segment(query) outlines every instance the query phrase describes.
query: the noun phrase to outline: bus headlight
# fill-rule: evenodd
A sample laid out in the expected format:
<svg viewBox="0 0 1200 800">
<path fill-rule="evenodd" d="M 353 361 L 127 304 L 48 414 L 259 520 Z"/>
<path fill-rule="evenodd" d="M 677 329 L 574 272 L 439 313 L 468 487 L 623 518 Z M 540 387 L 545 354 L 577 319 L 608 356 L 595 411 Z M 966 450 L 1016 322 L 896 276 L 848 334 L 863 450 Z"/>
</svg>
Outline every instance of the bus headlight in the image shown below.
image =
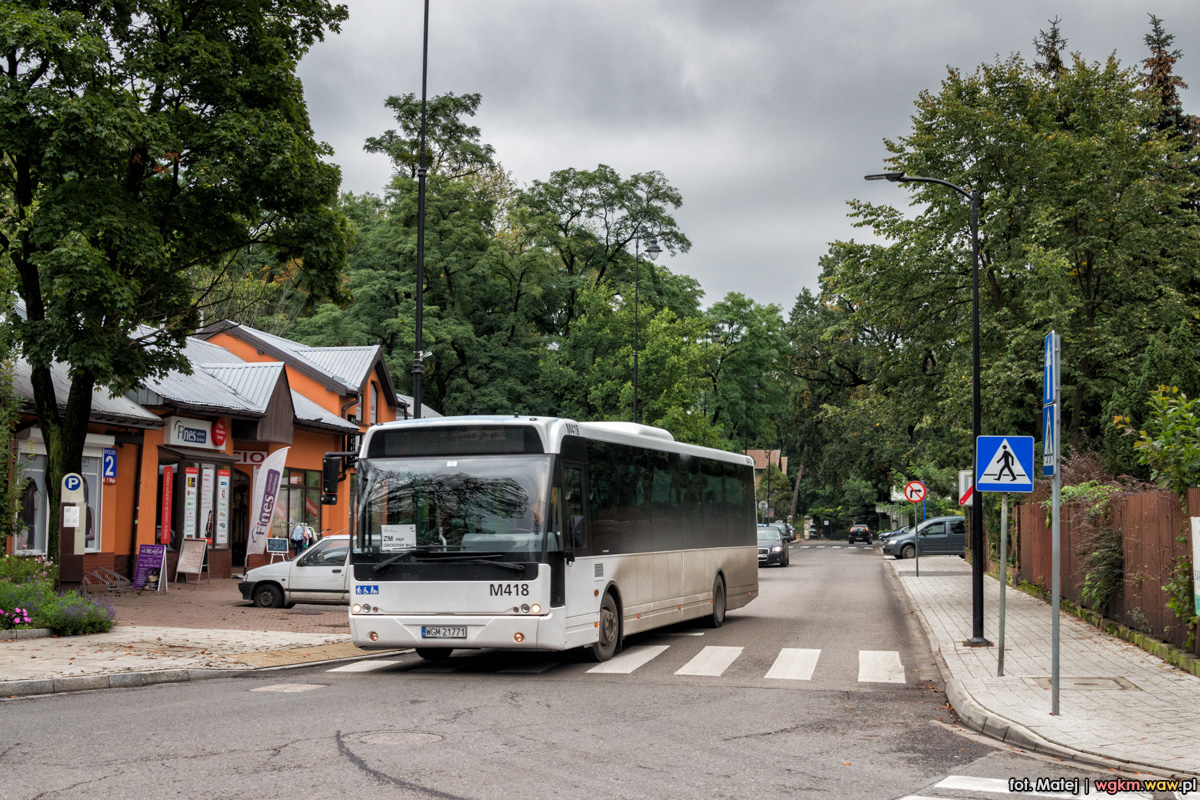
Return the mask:
<svg viewBox="0 0 1200 800">
<path fill-rule="evenodd" d="M 539 604 L 535 604 L 530 607 L 530 611 L 534 614 L 540 614 L 541 608 Z"/>
<path fill-rule="evenodd" d="M 362 611 L 362 607 L 358 604 L 354 604 L 351 609 L 352 613 L 357 614 Z"/>
<path fill-rule="evenodd" d="M 524 613 L 528 614 L 530 611 L 530 606 L 526 604 L 522 604 L 521 609 L 522 613 Z"/>
</svg>

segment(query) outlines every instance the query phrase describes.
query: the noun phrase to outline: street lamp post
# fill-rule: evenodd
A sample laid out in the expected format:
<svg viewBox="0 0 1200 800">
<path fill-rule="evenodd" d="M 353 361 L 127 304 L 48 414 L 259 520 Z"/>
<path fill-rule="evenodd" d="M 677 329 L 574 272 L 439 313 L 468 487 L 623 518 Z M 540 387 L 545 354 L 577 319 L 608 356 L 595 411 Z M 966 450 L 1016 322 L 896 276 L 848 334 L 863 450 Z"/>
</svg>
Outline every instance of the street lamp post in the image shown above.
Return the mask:
<svg viewBox="0 0 1200 800">
<path fill-rule="evenodd" d="M 426 131 L 426 101 L 429 12 L 429 0 L 425 0 L 424 8 L 422 71 L 421 121 L 419 139 L 418 194 L 417 261 L 417 273 L 415 299 L 415 357 L 412 369 L 413 381 L 413 418 L 419 419 L 422 415 L 423 341 L 423 299 L 425 204 L 427 171 L 425 163 Z"/>
<path fill-rule="evenodd" d="M 944 186 L 957 192 L 970 202 L 971 210 L 973 335 L 973 405 L 972 409 L 973 425 L 973 451 L 977 448 L 981 430 L 980 326 L 979 279 L 979 250 L 978 227 L 979 194 L 977 190 L 969 191 L 955 184 L 936 178 L 909 176 L 902 172 L 866 175 L 865 180 L 884 180 L 902 183 L 929 183 Z M 975 491 L 972 500 L 971 547 L 973 555 L 972 572 L 972 637 L 964 643 L 969 646 L 990 646 L 991 642 L 984 637 L 983 584 L 983 553 L 984 549 L 982 493 Z"/>
<path fill-rule="evenodd" d="M 635 250 L 635 311 L 633 336 L 634 340 L 633 389 L 633 403 L 632 416 L 635 423 L 639 423 L 638 404 L 638 363 L 639 341 L 638 330 L 639 310 L 640 256 L 639 252 L 640 238 L 647 234 L 639 228 L 634 232 Z M 645 254 L 653 262 L 662 251 L 655 236 L 648 234 Z"/>
</svg>

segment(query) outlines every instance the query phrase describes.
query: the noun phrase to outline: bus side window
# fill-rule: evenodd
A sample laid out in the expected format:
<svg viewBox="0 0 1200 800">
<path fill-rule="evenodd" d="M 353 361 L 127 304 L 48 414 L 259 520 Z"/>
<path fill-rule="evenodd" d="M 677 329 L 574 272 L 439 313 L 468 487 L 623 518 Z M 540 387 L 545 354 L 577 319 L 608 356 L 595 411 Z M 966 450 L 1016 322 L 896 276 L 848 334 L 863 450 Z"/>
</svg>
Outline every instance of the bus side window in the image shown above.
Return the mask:
<svg viewBox="0 0 1200 800">
<path fill-rule="evenodd" d="M 569 527 L 570 542 L 573 549 L 583 549 L 587 547 L 586 528 L 584 522 L 584 514 L 582 476 L 582 469 L 578 467 L 566 467 L 565 472 L 564 499 Z"/>
</svg>

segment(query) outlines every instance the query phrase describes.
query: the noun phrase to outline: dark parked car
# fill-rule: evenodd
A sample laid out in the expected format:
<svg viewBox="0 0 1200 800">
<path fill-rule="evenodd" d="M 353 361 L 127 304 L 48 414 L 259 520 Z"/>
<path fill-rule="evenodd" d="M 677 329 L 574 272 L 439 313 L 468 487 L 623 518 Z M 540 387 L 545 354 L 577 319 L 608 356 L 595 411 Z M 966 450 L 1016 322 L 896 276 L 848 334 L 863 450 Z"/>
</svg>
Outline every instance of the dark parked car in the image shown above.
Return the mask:
<svg viewBox="0 0 1200 800">
<path fill-rule="evenodd" d="M 893 536 L 884 543 L 883 553 L 899 559 L 915 558 L 918 536 L 921 555 L 954 555 L 965 556 L 965 547 L 966 533 L 965 518 L 961 516 L 949 516 L 929 519 L 918 525 L 916 530 Z"/>
<path fill-rule="evenodd" d="M 794 528 L 786 522 L 780 521 L 770 523 L 768 524 L 780 530 L 781 536 L 785 541 L 790 542 L 795 540 Z"/>
<path fill-rule="evenodd" d="M 775 564 L 782 567 L 787 567 L 790 562 L 790 553 L 787 543 L 782 538 L 780 531 L 775 526 L 758 526 L 757 532 L 758 538 L 758 563 L 760 567 Z"/>
<path fill-rule="evenodd" d="M 850 528 L 848 536 L 848 543 L 854 543 L 857 541 L 862 541 L 869 544 L 871 543 L 871 533 L 869 527 L 864 524 L 856 524 Z"/>
</svg>

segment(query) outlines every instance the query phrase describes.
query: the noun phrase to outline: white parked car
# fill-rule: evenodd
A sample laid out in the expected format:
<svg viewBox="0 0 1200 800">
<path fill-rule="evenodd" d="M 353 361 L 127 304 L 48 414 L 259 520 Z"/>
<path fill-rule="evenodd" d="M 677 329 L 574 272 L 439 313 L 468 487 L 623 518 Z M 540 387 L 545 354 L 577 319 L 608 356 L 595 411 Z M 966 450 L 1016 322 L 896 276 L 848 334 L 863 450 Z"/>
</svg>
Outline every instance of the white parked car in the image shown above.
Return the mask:
<svg viewBox="0 0 1200 800">
<path fill-rule="evenodd" d="M 350 571 L 348 561 L 350 541 L 348 535 L 335 535 L 323 538 L 296 558 L 263 566 L 248 571 L 239 585 L 243 598 L 262 608 L 290 607 L 299 602 L 312 603 L 349 604 Z"/>
</svg>

